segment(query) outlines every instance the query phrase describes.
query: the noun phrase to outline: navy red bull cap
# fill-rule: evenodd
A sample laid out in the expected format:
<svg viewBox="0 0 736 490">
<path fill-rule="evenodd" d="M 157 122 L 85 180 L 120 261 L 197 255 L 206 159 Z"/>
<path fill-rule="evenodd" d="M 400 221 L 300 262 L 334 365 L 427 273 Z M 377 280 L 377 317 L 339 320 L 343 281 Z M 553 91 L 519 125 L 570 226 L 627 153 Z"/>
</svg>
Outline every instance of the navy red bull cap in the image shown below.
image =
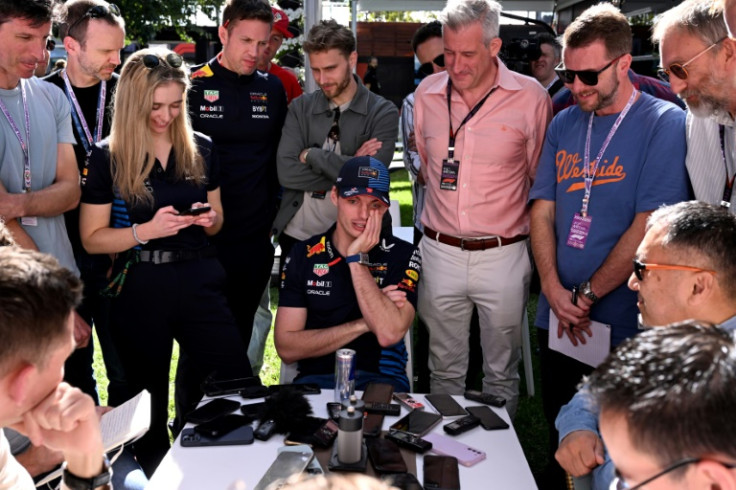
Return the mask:
<svg viewBox="0 0 736 490">
<path fill-rule="evenodd" d="M 345 163 L 340 171 L 336 184 L 340 196 L 345 198 L 357 195 L 366 195 L 373 196 L 379 199 L 388 206 L 390 205 L 389 192 L 390 181 L 389 172 L 386 166 L 381 162 L 369 156 L 362 156 L 352 158 Z"/>
</svg>

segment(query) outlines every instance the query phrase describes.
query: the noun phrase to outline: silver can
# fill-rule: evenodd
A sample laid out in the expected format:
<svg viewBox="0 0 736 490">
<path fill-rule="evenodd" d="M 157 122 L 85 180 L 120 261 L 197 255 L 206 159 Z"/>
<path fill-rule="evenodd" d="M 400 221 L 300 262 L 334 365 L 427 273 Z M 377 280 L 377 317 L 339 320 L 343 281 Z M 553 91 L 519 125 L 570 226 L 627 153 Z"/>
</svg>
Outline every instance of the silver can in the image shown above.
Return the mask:
<svg viewBox="0 0 736 490">
<path fill-rule="evenodd" d="M 355 392 L 355 350 L 349 349 L 340 349 L 336 351 L 335 360 L 335 383 L 334 398 L 335 402 L 346 403 Z"/>
</svg>

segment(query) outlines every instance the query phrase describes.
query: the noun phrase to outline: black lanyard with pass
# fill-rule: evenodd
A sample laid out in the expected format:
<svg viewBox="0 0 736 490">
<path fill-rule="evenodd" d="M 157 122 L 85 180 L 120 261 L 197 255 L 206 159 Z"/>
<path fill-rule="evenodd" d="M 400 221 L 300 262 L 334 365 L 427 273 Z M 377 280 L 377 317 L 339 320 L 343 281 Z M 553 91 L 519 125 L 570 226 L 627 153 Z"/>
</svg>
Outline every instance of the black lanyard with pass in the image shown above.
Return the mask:
<svg viewBox="0 0 736 490">
<path fill-rule="evenodd" d="M 498 87 L 494 87 L 474 106 L 462 121 L 456 130 L 453 129 L 452 122 L 451 97 L 452 81 L 448 80 L 446 93 L 448 110 L 449 126 L 448 158 L 443 161 L 440 183 L 440 189 L 456 191 L 459 172 L 460 161 L 454 158 L 454 154 L 456 137 L 460 130 L 481 108 L 485 102 L 496 89 Z"/>
<path fill-rule="evenodd" d="M 719 125 L 719 133 L 722 156 L 726 173 L 726 178 L 721 203 L 720 201 L 720 206 L 727 209 L 730 208 L 734 181 L 736 178 L 736 172 L 730 178 L 725 147 L 725 125 Z"/>
</svg>

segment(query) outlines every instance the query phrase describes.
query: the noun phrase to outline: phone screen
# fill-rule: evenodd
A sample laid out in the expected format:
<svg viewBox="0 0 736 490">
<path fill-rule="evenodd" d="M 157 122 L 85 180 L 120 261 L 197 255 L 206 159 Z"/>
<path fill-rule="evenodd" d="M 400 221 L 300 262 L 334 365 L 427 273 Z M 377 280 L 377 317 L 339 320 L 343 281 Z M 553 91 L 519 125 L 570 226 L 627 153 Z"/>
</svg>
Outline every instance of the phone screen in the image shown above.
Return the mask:
<svg viewBox="0 0 736 490">
<path fill-rule="evenodd" d="M 236 401 L 223 398 L 219 398 L 210 401 L 194 410 L 187 416 L 187 421 L 197 424 L 205 423 L 221 415 L 231 413 L 240 407 L 240 403 Z"/>
<path fill-rule="evenodd" d="M 241 390 L 249 387 L 261 385 L 260 379 L 256 377 L 246 377 L 248 378 L 243 378 L 228 380 L 209 380 L 204 383 L 202 387 L 205 394 L 209 396 L 214 396 L 237 393 Z"/>
<path fill-rule="evenodd" d="M 193 427 L 195 431 L 208 437 L 216 438 L 228 433 L 239 427 L 250 423 L 250 418 L 240 415 L 231 414 L 221 416 L 210 421 Z"/>
<path fill-rule="evenodd" d="M 430 412 L 414 410 L 398 421 L 391 426 L 391 429 L 407 432 L 420 437 L 428 432 L 443 419 L 440 415 Z"/>
<path fill-rule="evenodd" d="M 425 396 L 425 399 L 443 416 L 454 416 L 467 415 L 467 413 L 450 395 L 442 394 L 430 394 Z"/>
<path fill-rule="evenodd" d="M 508 429 L 509 425 L 491 409 L 486 406 L 472 406 L 465 409 L 472 415 L 480 419 L 482 427 L 487 430 Z"/>
</svg>

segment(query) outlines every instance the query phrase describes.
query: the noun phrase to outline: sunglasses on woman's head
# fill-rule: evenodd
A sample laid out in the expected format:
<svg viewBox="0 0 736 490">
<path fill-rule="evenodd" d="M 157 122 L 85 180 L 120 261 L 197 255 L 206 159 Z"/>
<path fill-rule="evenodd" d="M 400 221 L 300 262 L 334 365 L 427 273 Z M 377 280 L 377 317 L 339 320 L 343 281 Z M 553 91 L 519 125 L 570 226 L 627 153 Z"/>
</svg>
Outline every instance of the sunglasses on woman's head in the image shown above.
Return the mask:
<svg viewBox="0 0 736 490">
<path fill-rule="evenodd" d="M 149 69 L 153 69 L 157 67 L 161 64 L 162 60 L 159 56 L 152 54 L 148 54 L 143 56 L 142 61 L 145 67 Z M 183 62 L 182 58 L 177 54 L 172 52 L 167 54 L 165 58 L 165 62 L 172 68 L 178 68 L 182 66 Z"/>
</svg>

